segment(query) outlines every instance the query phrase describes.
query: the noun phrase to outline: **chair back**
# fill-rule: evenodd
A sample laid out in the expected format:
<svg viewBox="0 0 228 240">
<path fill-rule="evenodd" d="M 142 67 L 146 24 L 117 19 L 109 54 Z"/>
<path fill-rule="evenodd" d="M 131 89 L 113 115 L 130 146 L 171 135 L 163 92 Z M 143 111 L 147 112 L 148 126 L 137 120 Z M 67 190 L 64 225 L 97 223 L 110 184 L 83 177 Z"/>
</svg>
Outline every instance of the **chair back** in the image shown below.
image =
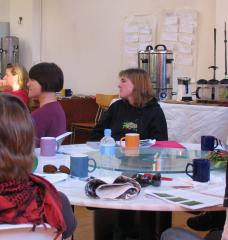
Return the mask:
<svg viewBox="0 0 228 240">
<path fill-rule="evenodd" d="M 10 240 L 14 239 L 19 240 L 53 240 L 56 235 L 56 229 L 51 228 L 51 226 L 47 224 L 45 224 L 46 228 L 42 225 L 37 225 L 34 231 L 32 231 L 33 224 L 0 224 L 0 240 Z M 58 240 L 62 239 L 62 236 L 61 236 L 57 238 Z"/>
<path fill-rule="evenodd" d="M 97 93 L 96 96 L 96 102 L 98 105 L 98 110 L 95 118 L 95 122 L 96 124 L 99 120 L 104 111 L 107 110 L 111 103 L 113 99 L 118 98 L 119 98 L 119 95 L 115 94 L 116 95 L 109 95 Z"/>
<path fill-rule="evenodd" d="M 100 93 L 96 94 L 96 102 L 99 106 L 103 108 L 107 108 L 109 107 L 112 100 L 116 98 L 119 98 L 119 95 L 111 95 L 99 94 Z"/>
</svg>

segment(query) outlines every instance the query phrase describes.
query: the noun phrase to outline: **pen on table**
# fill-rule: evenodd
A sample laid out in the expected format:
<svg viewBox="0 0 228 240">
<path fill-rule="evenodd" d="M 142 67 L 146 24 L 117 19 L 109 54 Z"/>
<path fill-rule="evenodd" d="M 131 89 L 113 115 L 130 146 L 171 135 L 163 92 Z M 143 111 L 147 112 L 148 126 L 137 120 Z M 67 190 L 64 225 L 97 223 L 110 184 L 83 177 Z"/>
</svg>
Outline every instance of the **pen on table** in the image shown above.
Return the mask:
<svg viewBox="0 0 228 240">
<path fill-rule="evenodd" d="M 70 155 L 70 153 L 59 151 L 57 151 L 57 154 Z"/>
<path fill-rule="evenodd" d="M 166 177 L 161 177 L 161 180 L 166 181 L 172 181 L 173 179 L 174 178 Z"/>
<path fill-rule="evenodd" d="M 173 179 L 174 178 L 166 177 L 161 177 L 161 180 L 166 181 L 172 181 Z M 155 176 L 153 175 L 155 174 L 145 173 L 144 172 L 144 176 L 151 177 Z"/>
<path fill-rule="evenodd" d="M 186 189 L 193 188 L 193 186 L 172 186 L 173 188 L 178 189 Z"/>
</svg>

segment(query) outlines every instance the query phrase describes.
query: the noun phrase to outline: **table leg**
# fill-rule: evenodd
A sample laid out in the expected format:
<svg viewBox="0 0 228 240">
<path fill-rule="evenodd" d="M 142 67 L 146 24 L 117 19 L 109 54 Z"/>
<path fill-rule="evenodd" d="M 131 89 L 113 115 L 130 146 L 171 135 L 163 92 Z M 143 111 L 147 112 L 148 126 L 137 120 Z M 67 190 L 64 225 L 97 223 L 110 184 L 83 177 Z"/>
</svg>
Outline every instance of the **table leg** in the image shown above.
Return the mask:
<svg viewBox="0 0 228 240">
<path fill-rule="evenodd" d="M 74 209 L 75 211 L 74 205 L 71 205 L 72 210 L 74 214 L 75 215 Z M 71 240 L 74 240 L 74 234 L 72 234 Z"/>
</svg>

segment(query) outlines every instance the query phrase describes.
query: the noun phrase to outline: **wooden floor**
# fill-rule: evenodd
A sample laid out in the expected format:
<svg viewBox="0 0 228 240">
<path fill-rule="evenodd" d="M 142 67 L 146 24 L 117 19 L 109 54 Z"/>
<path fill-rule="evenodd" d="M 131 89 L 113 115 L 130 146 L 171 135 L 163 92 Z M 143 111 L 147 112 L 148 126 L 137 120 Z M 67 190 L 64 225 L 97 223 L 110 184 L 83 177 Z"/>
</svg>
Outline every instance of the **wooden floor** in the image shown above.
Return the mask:
<svg viewBox="0 0 228 240">
<path fill-rule="evenodd" d="M 76 207 L 75 210 L 78 222 L 78 226 L 74 235 L 74 239 L 77 240 L 93 240 L 93 215 L 92 217 L 93 212 L 83 207 Z M 186 225 L 186 219 L 191 216 L 191 214 L 183 212 L 173 213 L 173 221 L 172 225 L 175 226 L 181 227 L 187 229 L 189 228 Z M 198 232 L 196 233 L 200 236 L 205 236 L 206 232 Z"/>
</svg>

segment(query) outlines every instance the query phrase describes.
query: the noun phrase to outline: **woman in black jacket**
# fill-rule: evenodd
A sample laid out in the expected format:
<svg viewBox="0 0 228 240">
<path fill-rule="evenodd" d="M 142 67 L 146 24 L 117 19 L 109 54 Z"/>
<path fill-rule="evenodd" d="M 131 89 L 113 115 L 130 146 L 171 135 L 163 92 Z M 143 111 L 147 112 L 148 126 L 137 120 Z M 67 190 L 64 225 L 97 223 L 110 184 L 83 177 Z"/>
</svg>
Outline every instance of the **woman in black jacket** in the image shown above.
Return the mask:
<svg viewBox="0 0 228 240">
<path fill-rule="evenodd" d="M 104 129 L 111 128 L 112 132 L 112 137 L 116 140 L 120 140 L 120 138 L 125 136 L 126 133 L 140 133 L 140 139 L 145 139 L 168 140 L 167 125 L 163 111 L 154 96 L 149 75 L 142 69 L 132 68 L 130 69 L 124 70 L 119 73 L 120 82 L 119 83 L 119 94 L 121 99 L 113 103 L 102 117 L 91 133 L 90 141 L 99 141 L 104 135 Z M 154 239 L 154 235 L 160 235 L 160 233 L 170 225 L 171 218 L 171 214 L 166 212 L 160 213 L 141 211 L 115 210 L 97 209 L 94 214 L 95 234 L 95 240 L 105 240 L 109 239 L 122 240 L 129 238 L 145 240 L 150 239 Z M 157 225 L 161 225 L 161 229 L 155 231 L 153 227 L 155 220 Z"/>
<path fill-rule="evenodd" d="M 115 140 L 119 140 L 120 138 L 125 136 L 126 133 L 140 133 L 140 139 L 147 139 L 166 140 L 168 139 L 167 126 L 164 114 L 153 93 L 149 77 L 145 71 L 141 69 L 128 69 L 120 72 L 119 75 L 120 78 L 119 87 L 120 100 L 114 102 L 103 116 L 92 132 L 90 139 L 92 141 L 99 141 L 103 137 L 105 128 L 112 128 L 112 136 Z"/>
</svg>

